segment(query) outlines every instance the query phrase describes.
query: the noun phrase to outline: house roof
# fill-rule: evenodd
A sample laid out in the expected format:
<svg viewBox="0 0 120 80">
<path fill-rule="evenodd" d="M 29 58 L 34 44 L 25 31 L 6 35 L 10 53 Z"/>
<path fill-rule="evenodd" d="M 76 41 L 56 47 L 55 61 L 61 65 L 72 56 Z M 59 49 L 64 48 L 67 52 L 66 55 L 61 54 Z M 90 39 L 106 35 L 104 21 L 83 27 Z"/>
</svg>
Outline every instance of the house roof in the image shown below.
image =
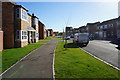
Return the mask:
<svg viewBox="0 0 120 80">
<path fill-rule="evenodd" d="M 101 22 L 97 22 L 93 23 L 87 23 L 87 25 L 92 25 L 99 24 Z"/>
<path fill-rule="evenodd" d="M 14 5 L 17 7 L 22 8 L 28 12 L 28 10 L 24 7 L 21 5 Z"/>
<path fill-rule="evenodd" d="M 114 22 L 118 20 L 118 18 L 114 18 L 116 19 L 106 20 L 108 21 L 104 21 L 99 25 L 104 25 L 105 24 Z"/>
<path fill-rule="evenodd" d="M 29 26 L 27 28 L 28 31 L 36 31 L 33 27 Z"/>
<path fill-rule="evenodd" d="M 29 13 L 28 14 L 29 16 L 33 16 Z"/>
</svg>

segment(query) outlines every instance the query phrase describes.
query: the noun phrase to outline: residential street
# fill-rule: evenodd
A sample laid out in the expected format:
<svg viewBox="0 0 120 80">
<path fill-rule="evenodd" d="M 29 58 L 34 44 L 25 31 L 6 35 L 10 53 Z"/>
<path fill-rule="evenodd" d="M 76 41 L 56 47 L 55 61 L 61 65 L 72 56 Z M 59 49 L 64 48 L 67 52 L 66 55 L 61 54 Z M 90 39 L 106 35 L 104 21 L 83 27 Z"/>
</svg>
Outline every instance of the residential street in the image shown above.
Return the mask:
<svg viewBox="0 0 120 80">
<path fill-rule="evenodd" d="M 12 68 L 6 72 L 3 76 L 3 78 L 53 78 L 53 57 L 54 51 L 56 47 L 57 43 L 57 40 L 55 39 L 53 39 L 46 44 L 42 46 L 38 49 L 37 50 L 32 52 L 32 54 L 31 54 L 24 59 Z"/>
<path fill-rule="evenodd" d="M 104 60 L 109 63 L 117 67 L 118 67 L 118 54 L 120 54 L 119 50 L 117 49 L 118 45 L 110 43 L 110 41 L 95 40 L 94 40 L 92 41 L 90 41 L 88 45 L 86 46 L 88 47 L 84 47 L 82 48 L 94 55 L 102 59 L 103 60 Z"/>
</svg>

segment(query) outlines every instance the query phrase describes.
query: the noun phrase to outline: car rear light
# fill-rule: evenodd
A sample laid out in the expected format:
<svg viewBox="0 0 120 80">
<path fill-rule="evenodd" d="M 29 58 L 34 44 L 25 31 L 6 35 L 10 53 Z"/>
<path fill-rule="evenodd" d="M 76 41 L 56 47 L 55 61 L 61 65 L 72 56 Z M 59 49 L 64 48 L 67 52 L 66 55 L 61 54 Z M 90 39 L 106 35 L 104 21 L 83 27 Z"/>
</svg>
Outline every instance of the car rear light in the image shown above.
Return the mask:
<svg viewBox="0 0 120 80">
<path fill-rule="evenodd" d="M 77 35 L 77 39 L 78 41 L 78 37 Z"/>
</svg>

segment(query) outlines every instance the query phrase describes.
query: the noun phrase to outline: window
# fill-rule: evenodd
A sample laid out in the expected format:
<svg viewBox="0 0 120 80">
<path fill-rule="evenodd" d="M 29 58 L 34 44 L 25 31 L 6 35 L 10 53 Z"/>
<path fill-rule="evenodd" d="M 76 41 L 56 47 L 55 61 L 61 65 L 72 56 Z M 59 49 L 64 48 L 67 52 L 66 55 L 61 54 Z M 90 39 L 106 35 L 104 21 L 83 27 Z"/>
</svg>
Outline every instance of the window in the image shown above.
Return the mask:
<svg viewBox="0 0 120 80">
<path fill-rule="evenodd" d="M 99 30 L 99 26 L 97 26 L 98 31 Z"/>
<path fill-rule="evenodd" d="M 88 27 L 86 29 L 88 32 Z"/>
<path fill-rule="evenodd" d="M 99 32 L 99 37 L 102 38 L 103 36 L 103 32 Z"/>
<path fill-rule="evenodd" d="M 111 36 L 115 35 L 113 34 L 115 33 L 111 32 Z"/>
<path fill-rule="evenodd" d="M 104 32 L 104 38 L 106 38 L 106 32 Z"/>
<path fill-rule="evenodd" d="M 19 9 L 16 9 L 16 17 L 19 18 Z"/>
<path fill-rule="evenodd" d="M 103 29 L 103 26 L 99 27 L 102 29 Z"/>
<path fill-rule="evenodd" d="M 112 29 L 113 28 L 113 24 L 111 24 Z"/>
<path fill-rule="evenodd" d="M 107 25 L 105 25 L 104 27 L 106 30 L 107 26 Z"/>
<path fill-rule="evenodd" d="M 22 40 L 26 40 L 27 38 L 27 31 L 22 31 Z"/>
<path fill-rule="evenodd" d="M 27 12 L 26 11 L 22 9 L 22 19 L 28 20 L 27 19 Z"/>
<path fill-rule="evenodd" d="M 30 21 L 30 19 L 28 15 L 28 24 Z"/>
<path fill-rule="evenodd" d="M 120 22 L 117 22 L 117 26 L 120 26 Z"/>
<path fill-rule="evenodd" d="M 38 19 L 35 19 L 36 25 L 38 25 Z"/>
<path fill-rule="evenodd" d="M 36 36 L 34 37 L 38 38 L 39 37 L 39 33 L 36 32 Z"/>
<path fill-rule="evenodd" d="M 20 38 L 19 34 L 20 36 L 18 29 L 16 32 L 16 40 L 19 40 Z"/>
</svg>

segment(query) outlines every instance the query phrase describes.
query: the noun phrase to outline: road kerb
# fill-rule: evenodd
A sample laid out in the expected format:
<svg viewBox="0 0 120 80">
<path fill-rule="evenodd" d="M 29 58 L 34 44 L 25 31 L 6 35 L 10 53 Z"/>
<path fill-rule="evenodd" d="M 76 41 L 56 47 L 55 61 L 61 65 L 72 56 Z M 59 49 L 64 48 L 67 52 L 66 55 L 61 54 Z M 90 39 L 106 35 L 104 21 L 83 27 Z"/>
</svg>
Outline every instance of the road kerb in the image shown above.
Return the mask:
<svg viewBox="0 0 120 80">
<path fill-rule="evenodd" d="M 55 71 L 54 67 L 55 57 L 55 53 L 57 45 L 56 46 L 54 50 L 53 59 L 53 80 L 55 80 Z M 58 45 L 58 42 L 57 43 Z"/>
<path fill-rule="evenodd" d="M 90 55 L 99 60 L 112 67 L 118 70 L 120 70 L 119 68 L 109 63 L 104 60 L 100 59 L 99 57 L 95 56 L 89 52 L 79 47 L 81 49 Z"/>
</svg>

